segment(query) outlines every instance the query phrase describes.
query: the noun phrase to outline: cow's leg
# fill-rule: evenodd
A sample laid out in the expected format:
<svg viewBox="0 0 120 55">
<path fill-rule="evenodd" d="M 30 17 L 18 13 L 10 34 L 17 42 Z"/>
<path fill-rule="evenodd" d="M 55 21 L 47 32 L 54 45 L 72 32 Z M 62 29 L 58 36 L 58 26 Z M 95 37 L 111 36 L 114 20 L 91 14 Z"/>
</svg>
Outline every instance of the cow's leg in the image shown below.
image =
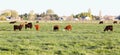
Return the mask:
<svg viewBox="0 0 120 55">
<path fill-rule="evenodd" d="M 19 28 L 19 31 L 21 31 L 21 28 Z"/>
<path fill-rule="evenodd" d="M 25 26 L 25 29 L 27 29 L 27 26 Z"/>
<path fill-rule="evenodd" d="M 103 30 L 106 31 L 106 29 Z"/>
<path fill-rule="evenodd" d="M 16 31 L 15 27 L 14 30 L 15 31 Z"/>
<path fill-rule="evenodd" d="M 113 29 L 110 29 L 110 31 L 113 31 Z"/>
</svg>

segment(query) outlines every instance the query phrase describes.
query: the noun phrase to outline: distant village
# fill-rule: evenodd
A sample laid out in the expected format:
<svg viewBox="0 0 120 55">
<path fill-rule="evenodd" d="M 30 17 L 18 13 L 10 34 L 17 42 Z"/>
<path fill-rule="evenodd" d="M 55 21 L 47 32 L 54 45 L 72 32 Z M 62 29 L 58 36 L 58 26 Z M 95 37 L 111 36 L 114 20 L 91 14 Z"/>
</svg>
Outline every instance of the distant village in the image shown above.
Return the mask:
<svg viewBox="0 0 120 55">
<path fill-rule="evenodd" d="M 88 20 L 101 20 L 99 21 L 103 20 L 101 21 L 106 20 L 120 20 L 120 16 L 113 16 L 105 15 L 107 16 L 102 16 L 101 11 L 98 12 L 99 15 L 95 16 L 97 15 L 93 15 L 91 9 L 88 9 L 88 11 L 79 13 L 80 14 L 72 14 L 69 16 L 59 16 L 55 13 L 54 12 L 52 9 L 48 9 L 48 10 L 42 13 L 38 14 L 39 13 L 34 13 L 34 12 L 32 9 L 29 13 L 19 14 L 18 13 L 18 12 L 14 10 L 10 10 L 9 9 L 1 11 L 0 12 L 0 21 L 14 21 L 12 20 L 19 21 L 28 20 L 32 21 L 36 20 L 43 21 L 73 21 Z"/>
</svg>

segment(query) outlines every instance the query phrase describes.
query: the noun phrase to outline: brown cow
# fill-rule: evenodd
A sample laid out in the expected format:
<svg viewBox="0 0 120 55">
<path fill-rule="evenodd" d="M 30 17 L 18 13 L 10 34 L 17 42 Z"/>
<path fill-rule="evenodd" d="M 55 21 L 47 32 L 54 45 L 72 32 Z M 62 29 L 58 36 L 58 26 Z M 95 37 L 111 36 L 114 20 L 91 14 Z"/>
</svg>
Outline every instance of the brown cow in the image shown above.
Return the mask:
<svg viewBox="0 0 120 55">
<path fill-rule="evenodd" d="M 32 25 L 33 27 L 32 23 L 27 23 L 29 24 L 25 24 L 25 29 L 29 28 L 32 29 Z"/>
<path fill-rule="evenodd" d="M 14 25 L 14 31 L 18 30 L 21 31 L 21 30 L 23 26 L 24 25 Z"/>
<path fill-rule="evenodd" d="M 104 31 L 109 31 L 107 30 L 113 31 L 113 26 L 111 25 L 109 25 L 105 27 Z"/>
<path fill-rule="evenodd" d="M 37 24 L 36 23 L 35 27 L 37 31 L 39 30 L 40 26 Z"/>
<path fill-rule="evenodd" d="M 99 24 L 103 24 L 103 21 L 100 21 Z"/>
<path fill-rule="evenodd" d="M 113 21 L 113 24 L 117 24 L 117 21 Z"/>
<path fill-rule="evenodd" d="M 64 29 L 69 31 L 72 30 L 72 26 L 71 25 L 67 25 Z"/>
<path fill-rule="evenodd" d="M 53 29 L 54 31 L 58 31 L 59 29 L 59 25 L 54 25 Z"/>
</svg>

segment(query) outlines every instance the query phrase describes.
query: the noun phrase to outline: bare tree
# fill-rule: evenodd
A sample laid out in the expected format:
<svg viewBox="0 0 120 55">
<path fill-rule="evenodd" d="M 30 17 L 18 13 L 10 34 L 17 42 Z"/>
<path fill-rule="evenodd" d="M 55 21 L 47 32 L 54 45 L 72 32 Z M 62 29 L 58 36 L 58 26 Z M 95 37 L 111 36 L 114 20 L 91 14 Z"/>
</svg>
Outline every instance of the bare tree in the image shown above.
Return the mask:
<svg viewBox="0 0 120 55">
<path fill-rule="evenodd" d="M 31 10 L 28 16 L 29 20 L 35 20 L 35 15 L 33 10 Z"/>
</svg>

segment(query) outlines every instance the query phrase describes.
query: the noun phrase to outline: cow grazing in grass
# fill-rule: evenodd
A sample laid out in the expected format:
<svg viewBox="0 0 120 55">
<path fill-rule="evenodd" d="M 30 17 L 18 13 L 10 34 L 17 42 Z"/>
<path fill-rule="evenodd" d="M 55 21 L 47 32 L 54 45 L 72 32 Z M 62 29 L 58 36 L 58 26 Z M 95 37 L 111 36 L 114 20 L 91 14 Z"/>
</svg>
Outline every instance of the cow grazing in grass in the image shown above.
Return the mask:
<svg viewBox="0 0 120 55">
<path fill-rule="evenodd" d="M 109 25 L 105 27 L 104 31 L 109 31 L 107 30 L 113 31 L 113 26 L 111 25 Z"/>
<path fill-rule="evenodd" d="M 117 21 L 113 21 L 113 24 L 117 24 Z"/>
<path fill-rule="evenodd" d="M 99 24 L 103 24 L 103 21 L 100 21 Z"/>
<path fill-rule="evenodd" d="M 32 29 L 32 25 L 33 27 L 32 23 L 29 23 L 25 24 L 25 29 L 29 28 Z"/>
<path fill-rule="evenodd" d="M 14 25 L 14 31 L 18 30 L 21 31 L 21 30 L 23 26 L 24 25 Z"/>
<path fill-rule="evenodd" d="M 54 25 L 53 29 L 54 31 L 58 31 L 59 29 L 59 25 Z"/>
<path fill-rule="evenodd" d="M 8 23 L 13 24 L 17 22 L 15 21 L 12 21 Z"/>
<path fill-rule="evenodd" d="M 38 32 L 40 27 L 38 24 L 37 25 L 36 23 L 35 27 Z"/>
<path fill-rule="evenodd" d="M 72 26 L 71 25 L 67 25 L 64 29 L 69 31 L 72 30 Z"/>
</svg>

